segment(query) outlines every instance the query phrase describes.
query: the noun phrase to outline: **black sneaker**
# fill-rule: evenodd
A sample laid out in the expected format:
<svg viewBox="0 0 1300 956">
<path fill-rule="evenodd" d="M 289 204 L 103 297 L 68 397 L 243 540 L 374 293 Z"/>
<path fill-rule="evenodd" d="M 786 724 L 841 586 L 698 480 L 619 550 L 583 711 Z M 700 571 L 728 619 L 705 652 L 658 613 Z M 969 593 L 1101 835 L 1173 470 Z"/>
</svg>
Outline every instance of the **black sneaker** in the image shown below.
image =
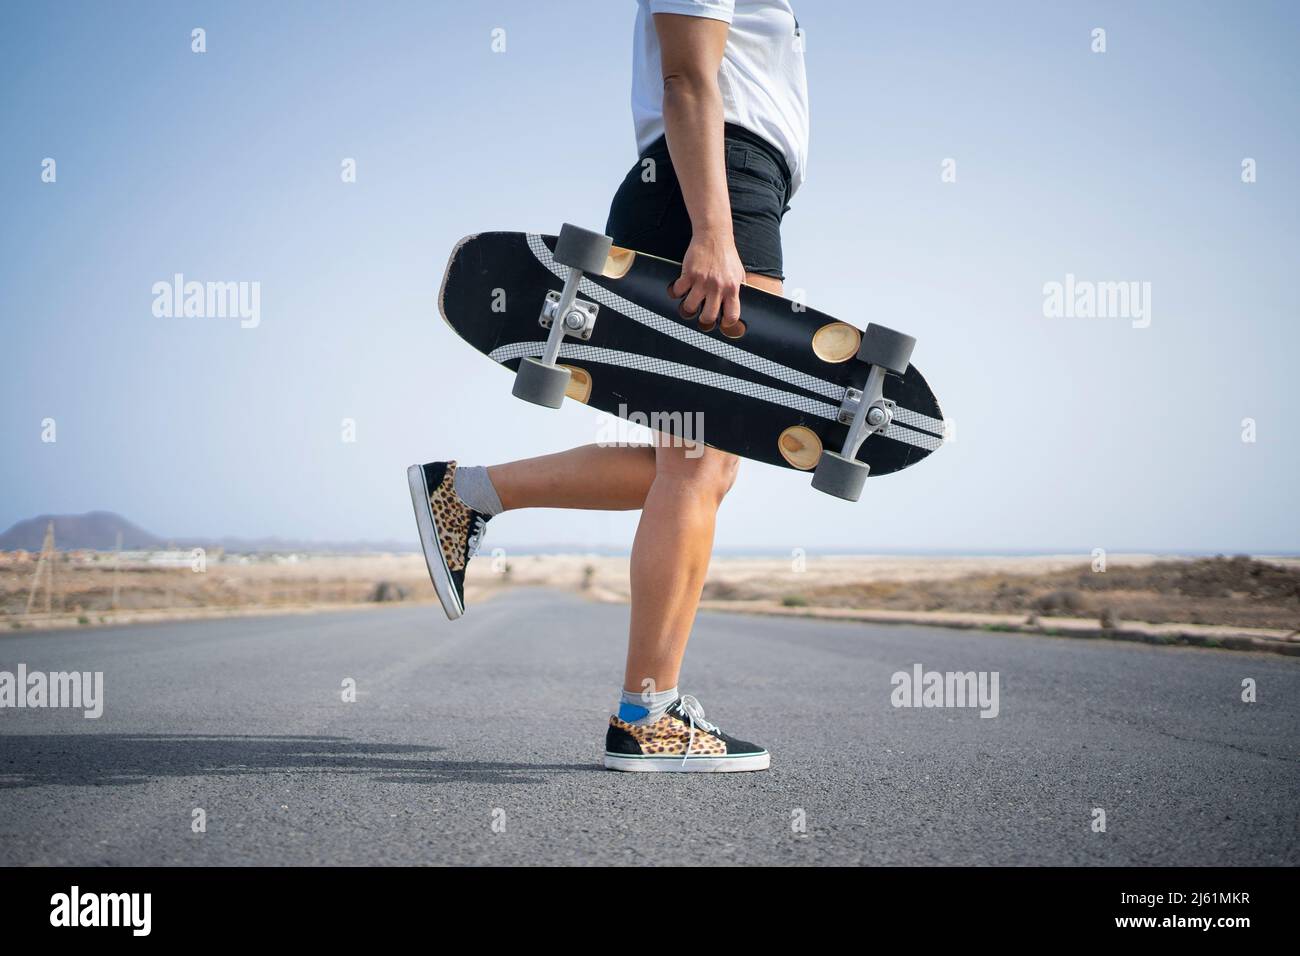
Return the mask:
<svg viewBox="0 0 1300 956">
<path fill-rule="evenodd" d="M 606 737 L 605 767 L 613 770 L 648 772 L 722 772 L 767 770 L 770 765 L 770 754 L 760 746 L 730 737 L 704 718 L 703 710 L 696 698 L 689 694 L 678 698 L 657 722 L 647 725 L 634 725 L 612 715 Z"/>
<path fill-rule="evenodd" d="M 464 614 L 464 577 L 467 564 L 477 551 L 490 516 L 475 511 L 463 503 L 454 492 L 455 461 L 411 465 L 408 469 L 408 481 L 423 550 L 432 582 L 448 618 L 454 620 Z"/>
</svg>

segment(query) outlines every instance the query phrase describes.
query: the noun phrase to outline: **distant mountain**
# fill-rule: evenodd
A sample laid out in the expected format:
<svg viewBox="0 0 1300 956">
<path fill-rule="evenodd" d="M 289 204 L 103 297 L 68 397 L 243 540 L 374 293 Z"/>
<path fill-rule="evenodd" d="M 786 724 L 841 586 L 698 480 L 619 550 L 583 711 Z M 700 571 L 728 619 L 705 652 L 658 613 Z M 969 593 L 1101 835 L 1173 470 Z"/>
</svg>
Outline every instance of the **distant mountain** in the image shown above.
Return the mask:
<svg viewBox="0 0 1300 956">
<path fill-rule="evenodd" d="M 110 512 L 91 512 L 83 515 L 45 515 L 19 522 L 0 535 L 0 551 L 24 550 L 37 552 L 41 549 L 46 528 L 50 521 L 54 522 L 56 548 L 61 551 L 84 549 L 110 551 L 116 548 L 118 531 L 122 533 L 122 548 L 129 551 L 200 547 L 240 553 L 273 553 L 298 552 L 355 554 L 374 553 L 403 553 L 418 550 L 418 541 L 384 542 L 326 542 L 272 537 L 255 539 L 234 538 L 206 539 L 191 537 L 160 538 L 140 528 L 118 515 Z"/>
<path fill-rule="evenodd" d="M 116 547 L 118 532 L 122 534 L 122 547 L 127 550 L 151 550 L 164 547 L 166 542 L 136 526 L 120 516 L 110 512 L 97 511 L 79 515 L 44 515 L 16 523 L 0 536 L 0 550 L 9 551 L 17 550 L 40 551 L 48 523 L 54 522 L 55 546 L 60 550 L 80 549 L 111 550 Z"/>
</svg>

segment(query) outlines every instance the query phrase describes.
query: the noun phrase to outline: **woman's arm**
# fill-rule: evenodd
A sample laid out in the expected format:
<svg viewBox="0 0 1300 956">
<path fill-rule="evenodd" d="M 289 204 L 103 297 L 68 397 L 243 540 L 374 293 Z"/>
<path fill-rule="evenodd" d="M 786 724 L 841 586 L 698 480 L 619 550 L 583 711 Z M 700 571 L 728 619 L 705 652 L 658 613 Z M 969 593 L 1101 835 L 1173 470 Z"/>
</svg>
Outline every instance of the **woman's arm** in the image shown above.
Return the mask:
<svg viewBox="0 0 1300 956">
<path fill-rule="evenodd" d="M 740 334 L 739 289 L 746 276 L 734 242 L 724 156 L 724 112 L 717 78 L 730 25 L 715 19 L 672 14 L 654 14 L 654 24 L 659 38 L 664 89 L 663 110 L 667 143 L 692 225 L 692 239 L 686 254 L 681 277 L 673 284 L 673 294 L 684 297 L 681 307 L 682 314 L 689 317 L 699 311 L 700 325 L 709 330 L 721 317 L 723 334 Z"/>
</svg>

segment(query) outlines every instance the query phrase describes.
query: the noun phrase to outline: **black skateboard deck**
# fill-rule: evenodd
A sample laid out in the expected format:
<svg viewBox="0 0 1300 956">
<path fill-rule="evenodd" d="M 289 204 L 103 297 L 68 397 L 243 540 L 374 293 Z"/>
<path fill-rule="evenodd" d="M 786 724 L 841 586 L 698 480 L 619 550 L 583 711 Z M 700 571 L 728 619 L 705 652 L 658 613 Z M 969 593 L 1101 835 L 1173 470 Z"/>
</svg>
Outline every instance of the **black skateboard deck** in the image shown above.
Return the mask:
<svg viewBox="0 0 1300 956">
<path fill-rule="evenodd" d="M 746 285 L 740 295 L 743 335 L 733 339 L 683 318 L 667 288 L 680 274 L 680 264 L 615 246 L 602 274 L 584 276 L 577 295 L 600 306 L 589 340 L 564 337 L 557 363 L 572 370 L 566 397 L 612 414 L 760 462 L 811 472 L 824 449 L 838 452 L 849 429 L 839 418 L 847 391 L 864 387 L 871 366 L 857 358 L 860 329 L 788 299 Z M 524 356 L 539 357 L 549 331 L 538 322 L 547 292 L 562 290 L 569 269 L 553 260 L 556 236 L 490 231 L 465 238 L 453 250 L 439 294 L 440 313 L 458 335 L 498 363 L 515 370 Z M 882 394 L 896 406 L 888 428 L 864 441 L 856 456 L 877 477 L 914 465 L 940 447 L 945 433 L 941 409 L 921 373 L 910 365 L 903 376 L 887 375 Z"/>
</svg>

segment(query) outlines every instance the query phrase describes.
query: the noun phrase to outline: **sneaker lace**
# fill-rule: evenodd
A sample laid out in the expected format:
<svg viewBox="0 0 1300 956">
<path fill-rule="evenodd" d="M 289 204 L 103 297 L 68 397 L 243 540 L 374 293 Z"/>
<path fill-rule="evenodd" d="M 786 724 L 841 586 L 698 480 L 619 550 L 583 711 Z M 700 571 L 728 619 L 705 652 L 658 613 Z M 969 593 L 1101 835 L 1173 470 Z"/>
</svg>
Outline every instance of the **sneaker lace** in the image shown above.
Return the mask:
<svg viewBox="0 0 1300 956">
<path fill-rule="evenodd" d="M 473 519 L 472 530 L 467 542 L 467 547 L 466 562 L 475 555 L 480 547 L 486 526 L 486 521 L 481 515 L 475 514 Z"/>
<path fill-rule="evenodd" d="M 719 728 L 714 724 L 706 720 L 702 706 L 696 697 L 692 695 L 681 695 L 679 699 L 679 709 L 687 717 L 690 728 L 690 734 L 683 758 L 683 766 L 685 766 L 692 747 L 697 727 L 708 732 L 719 732 Z"/>
</svg>

